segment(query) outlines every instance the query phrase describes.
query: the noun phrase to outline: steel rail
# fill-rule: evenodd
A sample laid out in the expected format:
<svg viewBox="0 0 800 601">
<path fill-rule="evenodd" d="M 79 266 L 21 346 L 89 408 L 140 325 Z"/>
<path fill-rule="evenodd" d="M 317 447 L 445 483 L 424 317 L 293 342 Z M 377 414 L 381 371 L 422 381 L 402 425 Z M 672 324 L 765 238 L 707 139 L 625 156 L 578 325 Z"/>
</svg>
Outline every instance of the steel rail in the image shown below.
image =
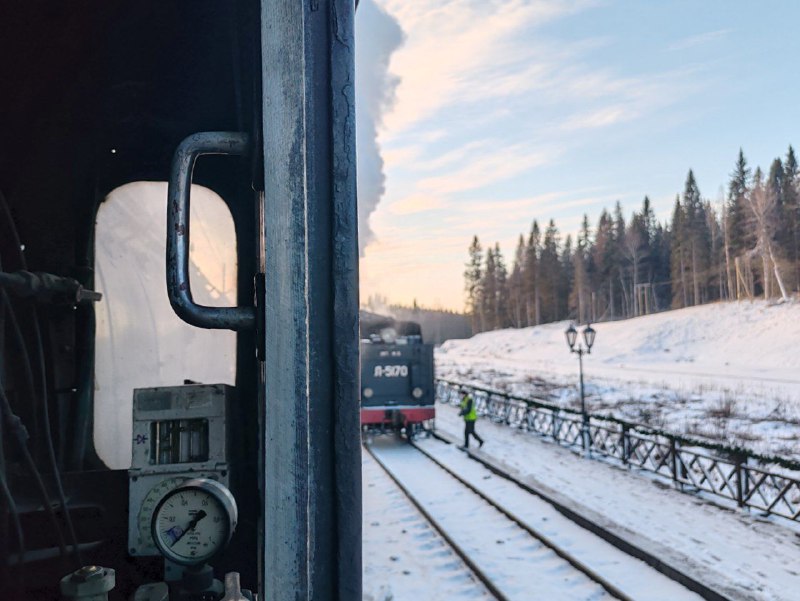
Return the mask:
<svg viewBox="0 0 800 601">
<path fill-rule="evenodd" d="M 363 443 L 363 446 L 370 455 L 401 491 L 412 504 L 423 516 L 431 526 L 448 544 L 456 554 L 470 569 L 478 579 L 498 601 L 511 601 L 492 581 L 444 529 L 438 523 L 410 491 L 388 468 L 384 463 L 373 451 L 370 444 Z"/>
<path fill-rule="evenodd" d="M 496 501 L 492 499 L 421 447 L 411 440 L 411 445 L 438 466 L 462 484 L 537 540 L 553 551 L 557 555 L 605 589 L 609 594 L 623 601 L 636 601 L 631 597 L 623 592 L 594 570 L 573 556 L 546 535 L 536 530 L 512 512 L 503 507 Z M 437 436 L 438 441 L 442 439 Z"/>
<path fill-rule="evenodd" d="M 517 479 L 494 464 L 476 455 L 467 449 L 464 451 L 468 457 L 486 468 L 493 473 L 513 483 L 523 490 L 543 500 L 571 521 L 609 543 L 624 553 L 643 562 L 660 573 L 709 601 L 730 601 L 732 600 L 685 573 L 668 564 L 653 554 L 626 540 L 608 529 L 568 507 L 545 492 Z M 446 444 L 457 444 L 435 431 L 430 431 L 431 435 L 438 440 Z M 436 462 L 428 453 L 412 442 L 416 448 Z M 455 477 L 463 482 L 461 478 L 452 472 L 448 468 L 444 468 Z"/>
</svg>

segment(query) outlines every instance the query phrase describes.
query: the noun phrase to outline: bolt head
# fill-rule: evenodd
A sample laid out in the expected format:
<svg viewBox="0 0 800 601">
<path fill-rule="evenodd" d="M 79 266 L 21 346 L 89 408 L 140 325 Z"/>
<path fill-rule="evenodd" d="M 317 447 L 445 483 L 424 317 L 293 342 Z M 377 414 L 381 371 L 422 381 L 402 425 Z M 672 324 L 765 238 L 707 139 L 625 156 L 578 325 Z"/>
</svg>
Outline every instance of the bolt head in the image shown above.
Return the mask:
<svg viewBox="0 0 800 601">
<path fill-rule="evenodd" d="M 102 594 L 107 592 L 113 589 L 115 584 L 115 571 L 109 568 L 105 568 L 101 566 L 89 565 L 79 569 L 62 578 L 60 585 L 62 595 L 69 598 Z"/>
<path fill-rule="evenodd" d="M 103 568 L 95 565 L 91 565 L 87 566 L 84 566 L 72 573 L 72 579 L 81 582 L 85 582 L 91 579 L 99 577 L 103 575 Z"/>
</svg>

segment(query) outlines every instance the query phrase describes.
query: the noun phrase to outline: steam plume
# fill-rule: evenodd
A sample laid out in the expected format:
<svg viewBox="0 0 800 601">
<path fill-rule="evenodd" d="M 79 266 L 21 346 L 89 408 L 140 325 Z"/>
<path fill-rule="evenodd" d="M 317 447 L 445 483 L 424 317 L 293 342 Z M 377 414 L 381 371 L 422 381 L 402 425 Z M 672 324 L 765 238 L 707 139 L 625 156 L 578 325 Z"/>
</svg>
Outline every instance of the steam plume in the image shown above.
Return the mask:
<svg viewBox="0 0 800 601">
<path fill-rule="evenodd" d="M 377 139 L 384 112 L 392 106 L 399 79 L 388 72 L 390 56 L 403 42 L 403 32 L 398 22 L 372 0 L 360 0 L 355 21 L 356 37 L 356 97 L 358 217 L 359 221 L 359 253 L 363 257 L 364 248 L 375 237 L 369 226 L 369 216 L 376 208 L 385 190 L 384 164 Z"/>
</svg>

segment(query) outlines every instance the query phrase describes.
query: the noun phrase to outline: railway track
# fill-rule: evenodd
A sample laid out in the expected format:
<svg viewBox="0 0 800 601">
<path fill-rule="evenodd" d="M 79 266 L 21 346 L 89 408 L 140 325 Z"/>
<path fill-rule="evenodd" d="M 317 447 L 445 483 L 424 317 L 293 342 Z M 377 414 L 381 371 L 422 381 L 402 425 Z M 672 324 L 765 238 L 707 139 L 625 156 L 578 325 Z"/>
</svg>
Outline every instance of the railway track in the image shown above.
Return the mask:
<svg viewBox="0 0 800 601">
<path fill-rule="evenodd" d="M 363 505 L 363 583 L 364 601 L 420 601 L 424 599 L 437 599 L 457 601 L 486 601 L 495 597 L 480 582 L 479 578 L 458 556 L 446 540 L 442 538 L 373 457 L 365 451 L 362 455 L 362 472 L 364 480 Z"/>
<path fill-rule="evenodd" d="M 433 453 L 416 445 L 380 441 L 364 447 L 493 595 L 501 601 L 522 599 L 565 600 L 594 600 L 619 599 L 625 601 L 656 600 L 660 601 L 697 600 L 701 597 L 567 519 L 551 508 L 549 513 L 536 505 L 543 501 L 518 488 L 515 496 L 506 489 L 513 483 L 496 477 L 483 467 L 470 461 L 471 467 L 463 465 L 457 472 Z M 536 516 L 532 517 L 519 510 L 519 504 L 532 505 Z"/>
<path fill-rule="evenodd" d="M 524 482 L 509 473 L 500 465 L 487 456 L 458 447 L 462 456 L 480 465 L 493 474 L 511 483 L 513 487 L 529 493 L 528 500 L 532 497 L 540 500 L 571 522 L 596 535 L 627 555 L 640 560 L 669 579 L 679 583 L 708 601 L 730 601 L 741 598 L 736 595 L 729 597 L 692 576 L 682 565 L 680 560 L 673 557 L 669 560 L 644 548 L 629 540 L 615 528 L 611 528 L 601 520 L 586 516 L 567 505 L 553 495 L 553 491 L 543 491 L 530 482 Z M 432 431 L 432 437 L 453 449 L 459 444 L 458 439 Z M 746 595 L 740 599 L 750 599 Z M 423 453 L 427 451 L 418 447 Z"/>
</svg>

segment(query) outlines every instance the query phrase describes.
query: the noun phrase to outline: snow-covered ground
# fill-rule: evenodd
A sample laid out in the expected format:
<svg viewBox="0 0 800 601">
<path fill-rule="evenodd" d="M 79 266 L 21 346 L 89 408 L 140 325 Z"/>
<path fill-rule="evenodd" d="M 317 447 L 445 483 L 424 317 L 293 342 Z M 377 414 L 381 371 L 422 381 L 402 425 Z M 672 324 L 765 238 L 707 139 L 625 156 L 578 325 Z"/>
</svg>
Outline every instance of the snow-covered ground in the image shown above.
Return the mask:
<svg viewBox="0 0 800 601">
<path fill-rule="evenodd" d="M 621 321 L 594 324 L 597 334 L 591 354 L 583 357 L 588 409 L 683 434 L 746 447 L 758 453 L 800 459 L 800 353 L 797 349 L 800 338 L 800 303 L 770 304 L 758 301 L 711 304 Z M 516 395 L 545 394 L 549 400 L 575 407 L 579 405 L 577 390 L 577 356 L 569 354 L 564 335 L 568 321 L 534 327 L 487 332 L 466 340 L 454 340 L 444 343 L 436 352 L 437 377 L 508 391 Z"/>
<path fill-rule="evenodd" d="M 733 600 L 742 601 L 788 601 L 800 599 L 800 527 L 785 520 L 766 520 L 735 510 L 727 510 L 637 474 L 597 461 L 585 459 L 565 448 L 545 441 L 534 435 L 479 419 L 477 429 L 487 442 L 479 452 L 484 456 L 499 463 L 507 470 L 626 539 L 658 556 Z M 454 407 L 438 404 L 437 409 L 437 430 L 460 439 L 464 425 Z M 440 444 L 422 441 L 422 445 Z"/>
<path fill-rule="evenodd" d="M 362 452 L 363 493 L 363 601 L 424 601 L 428 599 L 455 600 L 487 600 L 493 598 L 462 561 L 433 529 L 402 492 L 367 453 Z"/>
</svg>

